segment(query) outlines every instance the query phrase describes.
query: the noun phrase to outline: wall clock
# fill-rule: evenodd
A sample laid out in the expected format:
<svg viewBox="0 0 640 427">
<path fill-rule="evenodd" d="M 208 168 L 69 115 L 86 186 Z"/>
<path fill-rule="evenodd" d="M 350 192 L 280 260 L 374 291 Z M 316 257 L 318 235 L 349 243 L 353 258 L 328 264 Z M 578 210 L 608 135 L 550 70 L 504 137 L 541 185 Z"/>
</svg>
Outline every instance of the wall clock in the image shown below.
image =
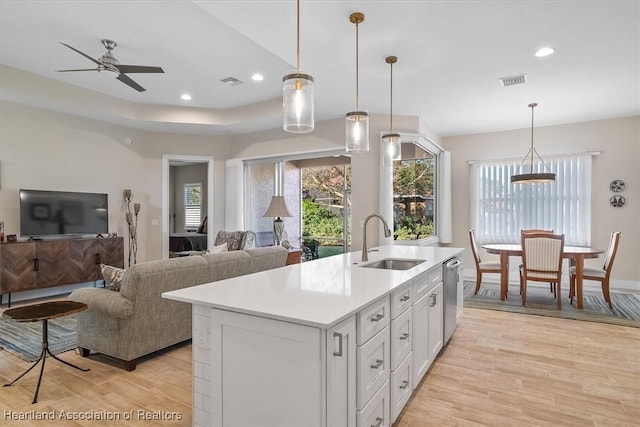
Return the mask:
<svg viewBox="0 0 640 427">
<path fill-rule="evenodd" d="M 617 180 L 613 180 L 610 184 L 610 190 L 614 192 L 620 192 L 624 190 L 625 186 L 625 185 L 624 181 L 616 179 Z"/>
<path fill-rule="evenodd" d="M 610 198 L 610 202 L 611 206 L 616 207 L 622 207 L 625 203 L 626 201 L 624 197 L 619 195 L 615 195 Z"/>
</svg>

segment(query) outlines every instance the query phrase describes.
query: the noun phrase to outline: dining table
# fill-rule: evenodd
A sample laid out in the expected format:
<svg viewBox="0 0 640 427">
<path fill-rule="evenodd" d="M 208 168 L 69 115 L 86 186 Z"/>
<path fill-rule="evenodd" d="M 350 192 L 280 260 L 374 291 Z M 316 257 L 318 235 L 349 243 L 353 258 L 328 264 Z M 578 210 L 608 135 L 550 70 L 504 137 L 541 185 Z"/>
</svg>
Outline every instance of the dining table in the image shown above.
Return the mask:
<svg viewBox="0 0 640 427">
<path fill-rule="evenodd" d="M 584 260 L 590 258 L 598 258 L 600 254 L 606 252 L 602 249 L 589 247 L 575 246 L 564 246 L 563 253 L 563 258 L 569 259 L 570 265 L 575 265 L 576 271 L 576 292 L 577 308 L 583 309 L 583 289 L 582 285 L 583 279 Z M 504 301 L 507 297 L 509 262 L 509 256 L 522 256 L 522 248 L 520 244 L 489 243 L 481 246 L 490 254 L 499 254 L 501 270 L 500 277 L 500 299 Z"/>
</svg>

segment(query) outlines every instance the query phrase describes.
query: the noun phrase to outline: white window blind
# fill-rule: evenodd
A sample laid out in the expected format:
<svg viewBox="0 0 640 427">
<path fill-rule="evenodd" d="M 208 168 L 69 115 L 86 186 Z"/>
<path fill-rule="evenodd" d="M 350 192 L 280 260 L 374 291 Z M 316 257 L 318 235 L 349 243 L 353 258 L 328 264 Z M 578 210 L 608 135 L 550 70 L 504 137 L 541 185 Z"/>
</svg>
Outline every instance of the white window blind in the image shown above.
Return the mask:
<svg viewBox="0 0 640 427">
<path fill-rule="evenodd" d="M 184 201 L 185 223 L 185 229 L 198 229 L 202 220 L 201 215 L 202 193 L 202 186 L 199 182 L 198 184 L 184 184 Z"/>
<path fill-rule="evenodd" d="M 471 168 L 471 198 L 472 214 L 471 223 L 479 243 L 519 243 L 521 229 L 548 229 L 565 236 L 565 244 L 572 246 L 589 246 L 591 238 L 591 154 L 577 154 L 543 158 L 555 175 L 557 181 L 541 184 L 510 184 L 510 177 L 518 172 L 521 160 L 475 161 Z"/>
</svg>

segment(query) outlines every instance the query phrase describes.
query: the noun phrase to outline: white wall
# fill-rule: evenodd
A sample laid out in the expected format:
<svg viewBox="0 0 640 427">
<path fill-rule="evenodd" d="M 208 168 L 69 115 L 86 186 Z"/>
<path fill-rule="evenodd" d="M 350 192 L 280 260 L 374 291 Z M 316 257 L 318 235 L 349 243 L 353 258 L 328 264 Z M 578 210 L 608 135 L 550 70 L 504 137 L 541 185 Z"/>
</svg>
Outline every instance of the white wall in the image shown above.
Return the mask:
<svg viewBox="0 0 640 427">
<path fill-rule="evenodd" d="M 228 156 L 228 136 L 198 136 L 178 134 L 143 132 L 9 102 L 3 100 L 0 104 L 0 220 L 5 221 L 5 234 L 19 234 L 19 205 L 18 192 L 20 188 L 108 193 L 109 197 L 109 230 L 125 237 L 125 259 L 127 259 L 124 208 L 122 193 L 125 188 L 133 189 L 135 203 L 140 203 L 138 262 L 161 258 L 162 154 L 214 156 L 215 186 L 214 221 L 209 221 L 209 230 L 216 231 L 224 225 L 225 160 Z M 129 146 L 123 144 L 124 138 L 130 138 L 132 142 Z"/>
<path fill-rule="evenodd" d="M 622 287 L 639 289 L 640 275 L 640 158 L 640 117 L 614 119 L 535 128 L 534 144 L 538 152 L 542 155 L 596 151 L 602 151 L 602 155 L 593 157 L 592 196 L 592 246 L 607 249 L 611 231 L 618 230 L 623 233 L 612 274 L 612 287 Z M 443 146 L 452 153 L 453 239 L 452 246 L 469 248 L 467 233 L 470 225 L 469 161 L 473 160 L 524 157 L 530 145 L 530 128 L 500 132 L 448 137 L 442 139 Z M 609 198 L 613 195 L 608 184 L 615 179 L 622 179 L 627 185 L 622 195 L 626 197 L 626 205 L 620 209 L 609 206 Z M 585 261 L 586 266 L 601 268 L 603 262 L 602 258 Z M 466 253 L 465 264 L 469 268 L 474 264 L 469 249 Z M 492 260 L 492 255 L 485 255 L 483 259 Z"/>
</svg>

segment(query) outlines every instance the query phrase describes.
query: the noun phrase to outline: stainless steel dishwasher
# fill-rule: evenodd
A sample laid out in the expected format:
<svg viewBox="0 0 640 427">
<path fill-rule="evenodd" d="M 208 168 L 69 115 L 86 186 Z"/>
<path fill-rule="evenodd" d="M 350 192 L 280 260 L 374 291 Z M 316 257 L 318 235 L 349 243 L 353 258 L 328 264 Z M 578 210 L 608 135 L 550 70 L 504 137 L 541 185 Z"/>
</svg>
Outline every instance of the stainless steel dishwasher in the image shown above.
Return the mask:
<svg viewBox="0 0 640 427">
<path fill-rule="evenodd" d="M 462 286 L 463 272 L 463 263 L 458 257 L 454 257 L 444 262 L 443 267 L 444 317 L 444 345 L 446 345 L 455 331 L 457 324 L 458 288 Z"/>
</svg>

